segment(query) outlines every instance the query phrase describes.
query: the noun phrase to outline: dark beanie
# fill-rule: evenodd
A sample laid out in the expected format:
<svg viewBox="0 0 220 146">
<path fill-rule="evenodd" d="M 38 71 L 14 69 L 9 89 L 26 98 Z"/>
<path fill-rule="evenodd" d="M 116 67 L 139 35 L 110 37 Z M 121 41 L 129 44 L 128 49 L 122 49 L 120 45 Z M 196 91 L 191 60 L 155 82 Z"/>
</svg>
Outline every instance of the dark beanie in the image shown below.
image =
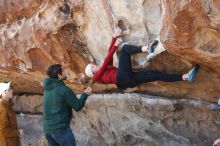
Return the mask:
<svg viewBox="0 0 220 146">
<path fill-rule="evenodd" d="M 50 66 L 47 71 L 47 74 L 49 77 L 58 79 L 58 74 L 62 74 L 62 65 L 58 64 L 54 64 Z"/>
</svg>

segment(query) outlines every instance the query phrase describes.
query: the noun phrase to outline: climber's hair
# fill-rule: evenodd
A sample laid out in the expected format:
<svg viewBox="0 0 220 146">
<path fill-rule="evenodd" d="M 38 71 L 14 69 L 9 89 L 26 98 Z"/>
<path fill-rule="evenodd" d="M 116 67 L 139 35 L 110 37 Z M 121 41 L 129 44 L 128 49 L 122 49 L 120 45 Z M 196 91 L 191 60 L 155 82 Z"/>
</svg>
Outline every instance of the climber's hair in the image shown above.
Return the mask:
<svg viewBox="0 0 220 146">
<path fill-rule="evenodd" d="M 62 65 L 58 64 L 54 64 L 50 66 L 49 67 L 47 71 L 47 75 L 51 78 L 55 78 L 58 79 L 58 74 L 60 74 L 61 76 L 62 72 Z"/>
</svg>

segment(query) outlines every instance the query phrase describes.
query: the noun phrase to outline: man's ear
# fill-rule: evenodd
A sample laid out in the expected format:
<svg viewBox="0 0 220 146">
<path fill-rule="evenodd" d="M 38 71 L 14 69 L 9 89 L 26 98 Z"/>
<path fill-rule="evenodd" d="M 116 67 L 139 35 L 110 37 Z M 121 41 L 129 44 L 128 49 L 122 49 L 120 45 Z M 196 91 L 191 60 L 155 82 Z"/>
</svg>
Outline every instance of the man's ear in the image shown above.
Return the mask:
<svg viewBox="0 0 220 146">
<path fill-rule="evenodd" d="M 59 80 L 62 75 L 60 74 L 58 74 L 58 78 Z"/>
</svg>

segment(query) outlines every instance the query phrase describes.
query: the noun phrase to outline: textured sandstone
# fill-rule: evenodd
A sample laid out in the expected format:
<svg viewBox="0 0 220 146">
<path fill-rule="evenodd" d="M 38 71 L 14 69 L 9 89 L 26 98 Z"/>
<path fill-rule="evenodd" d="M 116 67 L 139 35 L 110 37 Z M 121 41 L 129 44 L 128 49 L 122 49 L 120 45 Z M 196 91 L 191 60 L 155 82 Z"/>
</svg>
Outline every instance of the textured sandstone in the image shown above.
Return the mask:
<svg viewBox="0 0 220 146">
<path fill-rule="evenodd" d="M 168 146 L 204 146 L 211 145 L 215 138 L 219 137 L 219 122 L 220 118 L 217 112 L 212 112 L 207 109 L 207 102 L 205 102 L 187 99 L 169 99 L 157 96 L 151 96 L 140 94 L 109 94 L 101 95 L 95 94 L 90 96 L 85 108 L 80 113 L 74 112 L 74 117 L 72 123 L 72 128 L 79 145 L 86 146 L 103 146 L 107 145 L 124 146 L 161 146 L 159 145 Z M 23 144 L 32 143 L 34 146 L 42 133 L 41 122 L 41 116 L 29 116 L 25 115 L 23 116 L 19 115 L 19 127 L 24 128 L 27 135 L 23 137 Z M 31 136 L 35 133 L 36 137 Z"/>
<path fill-rule="evenodd" d="M 68 78 L 68 85 L 78 93 L 84 89 L 86 85 L 81 84 L 80 80 L 80 76 L 84 71 L 85 65 L 89 62 L 94 62 L 100 65 L 103 61 L 105 57 L 114 27 L 114 22 L 120 20 L 129 33 L 122 38 L 129 44 L 144 45 L 154 38 L 159 37 L 159 33 L 167 51 L 161 53 L 153 60 L 149 66 L 142 65 L 146 58 L 146 54 L 133 55 L 133 67 L 138 70 L 156 70 L 171 73 L 185 73 L 191 68 L 194 63 L 200 63 L 202 66 L 195 83 L 180 82 L 174 83 L 167 83 L 157 82 L 145 84 L 138 87 L 136 91 L 145 92 L 160 95 L 195 98 L 210 101 L 214 101 L 219 95 L 220 88 L 219 84 L 218 35 L 218 1 L 212 1 L 207 2 L 196 0 L 192 2 L 188 2 L 183 0 L 181 2 L 165 0 L 146 1 L 140 0 L 133 2 L 124 0 L 120 2 L 116 0 L 78 1 L 70 0 L 64 4 L 59 1 L 54 1 L 44 0 L 23 2 L 22 0 L 13 2 L 6 1 L 2 2 L 1 6 L 6 6 L 2 10 L 2 17 L 0 29 L 0 49 L 1 75 L 0 80 L 10 80 L 14 82 L 17 88 L 16 93 L 33 93 L 42 94 L 41 82 L 45 76 L 45 71 L 50 64 L 57 63 L 63 64 Z M 116 92 L 116 87 L 111 85 L 90 84 L 95 92 Z M 14 4 L 18 5 L 23 10 L 21 14 L 17 12 L 19 8 L 14 9 Z M 114 63 L 117 67 L 117 56 L 114 56 Z M 8 14 L 13 15 L 13 19 L 9 18 Z"/>
<path fill-rule="evenodd" d="M 42 89 L 41 84 L 48 66 L 55 63 L 60 63 L 65 67 L 64 71 L 69 79 L 65 82 L 78 94 L 86 87 L 90 85 L 95 93 L 104 93 L 104 95 L 93 95 L 82 112 L 75 114 L 76 118 L 73 124 L 77 139 L 81 145 L 146 145 L 165 145 L 170 146 L 183 145 L 210 145 L 215 138 L 219 137 L 219 118 L 217 114 L 207 110 L 207 102 L 216 101 L 220 96 L 220 37 L 219 33 L 220 19 L 220 0 L 135 0 L 64 0 L 65 4 L 59 0 L 1 0 L 0 5 L 0 81 L 12 81 L 15 86 L 15 92 L 18 96 L 15 108 L 19 112 L 36 114 L 42 112 Z M 103 61 L 108 50 L 108 46 L 117 20 L 123 23 L 123 28 L 129 33 L 122 37 L 125 42 L 137 45 L 144 45 L 156 38 L 160 39 L 162 44 L 156 51 L 161 53 L 148 65 L 142 63 L 146 60 L 146 54 L 139 54 L 132 56 L 132 63 L 135 70 L 156 70 L 168 73 L 186 73 L 196 62 L 202 65 L 195 82 L 189 83 L 184 81 L 174 83 L 154 82 L 140 85 L 133 91 L 155 95 L 159 95 L 160 97 L 137 94 L 113 94 L 118 91 L 115 85 L 105 85 L 94 83 L 90 80 L 85 84 L 80 83 L 80 77 L 87 63 L 92 62 L 100 65 Z M 32 131 L 37 138 L 31 137 L 31 141 L 24 144 L 36 143 L 36 139 L 42 134 L 41 117 L 34 116 L 26 119 L 33 119 L 25 121 L 25 117 L 19 117 L 19 126 L 26 128 L 30 132 L 23 140 L 24 143 Z M 118 63 L 120 48 L 114 58 L 114 66 Z M 25 127 L 22 121 L 28 122 Z"/>
<path fill-rule="evenodd" d="M 167 49 L 174 54 L 185 58 L 193 62 L 199 63 L 207 67 L 211 70 L 217 72 L 219 76 L 220 70 L 220 66 L 219 62 L 220 62 L 219 36 L 220 14 L 219 16 L 220 6 L 220 2 L 217 0 L 199 0 L 187 1 L 183 0 L 179 1 L 165 0 L 163 4 L 164 4 L 165 11 L 161 34 L 161 39 Z"/>
</svg>

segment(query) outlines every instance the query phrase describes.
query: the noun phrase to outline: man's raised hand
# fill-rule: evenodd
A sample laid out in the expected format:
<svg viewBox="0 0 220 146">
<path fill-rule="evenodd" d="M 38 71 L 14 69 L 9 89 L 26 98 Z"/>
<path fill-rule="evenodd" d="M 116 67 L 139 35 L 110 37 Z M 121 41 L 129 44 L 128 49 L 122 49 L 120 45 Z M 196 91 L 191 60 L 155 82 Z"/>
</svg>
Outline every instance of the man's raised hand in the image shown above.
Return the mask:
<svg viewBox="0 0 220 146">
<path fill-rule="evenodd" d="M 91 87 L 87 87 L 84 91 L 87 95 L 91 95 L 92 91 Z"/>
</svg>

